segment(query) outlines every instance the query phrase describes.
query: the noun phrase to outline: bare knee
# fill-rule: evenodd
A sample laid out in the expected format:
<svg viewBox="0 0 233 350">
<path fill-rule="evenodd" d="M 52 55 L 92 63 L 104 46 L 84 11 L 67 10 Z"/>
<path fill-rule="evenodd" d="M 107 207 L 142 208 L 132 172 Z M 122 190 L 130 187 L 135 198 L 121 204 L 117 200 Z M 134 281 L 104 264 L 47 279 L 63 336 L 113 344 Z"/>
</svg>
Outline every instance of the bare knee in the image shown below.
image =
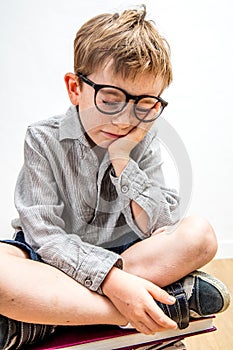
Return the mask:
<svg viewBox="0 0 233 350">
<path fill-rule="evenodd" d="M 213 228 L 210 224 L 205 218 L 197 216 L 191 216 L 184 219 L 183 223 L 186 227 L 187 231 L 184 233 L 189 236 L 188 238 L 188 247 L 189 245 L 191 255 L 194 255 L 199 262 L 200 266 L 204 265 L 213 259 L 217 251 L 217 241 L 215 233 Z"/>
</svg>

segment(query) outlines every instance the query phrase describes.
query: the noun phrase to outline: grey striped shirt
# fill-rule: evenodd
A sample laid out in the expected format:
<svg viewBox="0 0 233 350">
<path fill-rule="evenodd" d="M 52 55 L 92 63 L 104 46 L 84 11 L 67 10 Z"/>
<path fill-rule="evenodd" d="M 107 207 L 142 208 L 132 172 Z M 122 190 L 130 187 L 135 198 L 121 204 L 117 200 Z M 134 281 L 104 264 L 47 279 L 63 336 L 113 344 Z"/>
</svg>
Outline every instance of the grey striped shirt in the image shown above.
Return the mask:
<svg viewBox="0 0 233 350">
<path fill-rule="evenodd" d="M 26 240 L 41 256 L 45 262 L 56 267 L 93 291 L 99 291 L 102 282 L 113 265 L 122 261 L 120 255 L 106 249 L 124 244 L 138 238 L 144 239 L 150 236 L 153 230 L 164 225 L 171 225 L 178 220 L 179 197 L 176 192 L 165 188 L 161 165 L 161 161 L 159 143 L 156 137 L 156 130 L 153 126 L 142 142 L 137 145 L 131 153 L 131 159 L 119 178 L 116 178 L 107 151 L 100 162 L 96 154 L 97 147 L 92 148 L 82 130 L 76 108 L 72 105 L 65 115 L 57 116 L 34 124 L 28 127 L 25 142 L 25 155 L 24 164 L 17 181 L 15 193 L 15 204 L 20 217 L 12 222 L 14 228 L 23 230 Z M 137 202 L 149 216 L 148 233 L 144 234 L 137 226 L 133 219 L 130 207 L 130 200 Z"/>
</svg>

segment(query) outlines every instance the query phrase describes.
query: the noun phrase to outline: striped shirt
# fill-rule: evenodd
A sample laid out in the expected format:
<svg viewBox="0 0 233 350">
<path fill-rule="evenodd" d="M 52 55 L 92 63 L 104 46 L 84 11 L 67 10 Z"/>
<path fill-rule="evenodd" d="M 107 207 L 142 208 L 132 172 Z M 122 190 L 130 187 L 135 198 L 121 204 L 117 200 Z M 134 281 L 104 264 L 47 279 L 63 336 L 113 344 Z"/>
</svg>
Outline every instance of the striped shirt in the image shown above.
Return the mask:
<svg viewBox="0 0 233 350">
<path fill-rule="evenodd" d="M 107 151 L 101 160 L 97 157 L 97 146 L 92 148 L 83 131 L 76 108 L 72 105 L 65 115 L 56 116 L 29 126 L 26 135 L 24 153 L 24 164 L 18 178 L 15 193 L 15 204 L 20 217 L 11 222 L 15 229 L 22 229 L 26 240 L 42 258 L 45 262 L 61 270 L 91 290 L 98 292 L 106 275 L 115 264 L 123 262 L 121 256 L 107 249 L 127 243 L 138 238 L 143 239 L 149 237 L 152 231 L 161 226 L 174 224 L 179 218 L 179 198 L 176 191 L 165 188 L 161 165 L 159 142 L 156 136 L 156 130 L 153 125 L 143 140 L 133 150 L 128 164 L 119 178 L 116 177 Z M 130 206 L 132 200 L 139 204 L 149 216 L 148 230 L 146 234 L 140 231 L 133 218 Z"/>
</svg>

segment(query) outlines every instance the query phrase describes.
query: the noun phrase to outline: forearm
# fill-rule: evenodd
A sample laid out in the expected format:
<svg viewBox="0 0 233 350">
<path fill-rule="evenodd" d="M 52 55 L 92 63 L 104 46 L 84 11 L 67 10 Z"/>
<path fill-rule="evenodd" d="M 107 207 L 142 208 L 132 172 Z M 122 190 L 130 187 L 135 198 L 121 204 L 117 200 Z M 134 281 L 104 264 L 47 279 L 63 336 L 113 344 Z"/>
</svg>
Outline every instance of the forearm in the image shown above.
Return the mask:
<svg viewBox="0 0 233 350">
<path fill-rule="evenodd" d="M 109 273 L 103 283 L 102 288 L 105 294 L 130 323 L 134 327 L 140 332 L 149 334 L 169 328 L 175 328 L 176 324 L 162 312 L 155 302 L 157 300 L 167 304 L 173 304 L 175 300 L 169 296 L 166 292 L 154 284 L 144 279 L 115 268 L 113 268 Z"/>
<path fill-rule="evenodd" d="M 122 211 L 126 219 L 127 223 L 133 231 L 140 233 L 139 230 L 143 233 L 149 233 L 160 227 L 175 224 L 179 219 L 179 197 L 176 191 L 165 187 L 163 177 L 159 169 L 154 166 L 144 169 L 142 165 L 137 163 L 134 159 L 129 158 L 128 163 L 120 174 L 116 173 L 120 169 L 116 167 L 115 174 L 111 174 L 111 180 L 115 187 L 122 205 Z"/>
<path fill-rule="evenodd" d="M 131 201 L 131 209 L 133 218 L 135 221 L 138 227 L 143 233 L 147 233 L 148 229 L 149 218 L 147 214 L 135 201 Z"/>
<path fill-rule="evenodd" d="M 117 177 L 119 178 L 121 174 L 126 167 L 129 162 L 130 158 L 128 155 L 123 155 L 123 153 L 120 157 L 120 155 L 114 156 L 113 154 L 111 157 L 111 162 L 114 169 L 114 171 Z"/>
<path fill-rule="evenodd" d="M 135 221 L 139 229 L 144 233 L 146 233 L 148 229 L 148 224 L 149 220 L 148 216 L 141 206 L 136 203 L 136 202 L 132 200 L 130 204 L 131 209 L 133 218 Z M 112 163 L 116 176 L 119 177 L 127 165 L 129 161 L 129 157 L 123 156 L 125 157 L 112 159 Z"/>
<path fill-rule="evenodd" d="M 1 290 L 0 313 L 11 318 L 26 322 L 45 324 L 64 325 L 99 324 L 125 324 L 126 320 L 106 297 L 101 296 L 94 292 L 92 292 L 62 272 L 55 268 L 46 264 L 15 256 L 11 254 L 2 254 L 1 282 L 0 286 Z"/>
<path fill-rule="evenodd" d="M 121 266 L 122 260 L 119 255 L 106 249 L 76 240 L 76 235 L 69 240 L 63 234 L 60 238 L 60 242 L 55 245 L 51 238 L 46 244 L 42 245 L 38 251 L 44 262 L 59 269 L 82 285 L 95 292 L 101 292 L 100 287 L 105 277 L 115 264 Z M 51 249 L 57 253 L 55 254 L 50 254 Z"/>
</svg>

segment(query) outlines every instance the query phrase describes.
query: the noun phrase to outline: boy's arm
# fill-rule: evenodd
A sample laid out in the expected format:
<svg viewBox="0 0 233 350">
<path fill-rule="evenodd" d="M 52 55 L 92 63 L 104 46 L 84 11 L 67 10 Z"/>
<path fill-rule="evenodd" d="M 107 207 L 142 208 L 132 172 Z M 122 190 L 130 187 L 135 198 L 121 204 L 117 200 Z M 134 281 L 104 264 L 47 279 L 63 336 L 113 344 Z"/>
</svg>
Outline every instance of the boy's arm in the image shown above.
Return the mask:
<svg viewBox="0 0 233 350">
<path fill-rule="evenodd" d="M 39 132 L 33 130 L 33 128 L 29 128 L 26 136 L 25 145 L 25 159 L 23 168 L 18 178 L 15 194 L 15 202 L 19 215 L 20 221 L 15 220 L 14 227 L 18 226 L 24 232 L 26 240 L 38 253 L 42 257 L 43 261 L 59 269 L 89 289 L 101 293 L 101 285 L 105 277 L 113 266 L 122 267 L 122 258 L 117 254 L 97 246 L 84 242 L 79 235 L 75 233 L 67 232 L 66 224 L 63 219 L 64 211 L 64 204 L 54 176 L 54 168 L 53 171 L 43 148 L 43 140 Z"/>
<path fill-rule="evenodd" d="M 112 180 L 124 205 L 123 212 L 129 225 L 134 231 L 138 230 L 133 225 L 134 220 L 138 228 L 145 234 L 151 232 L 160 226 L 171 225 L 179 220 L 179 198 L 175 190 L 165 189 L 163 174 L 161 168 L 162 163 L 160 153 L 160 148 L 158 140 L 155 136 L 154 131 L 145 137 L 149 128 L 145 129 L 140 123 L 138 127 L 132 130 L 128 135 L 113 142 L 109 147 L 109 153 L 116 177 L 112 176 Z M 136 154 L 136 162 L 131 155 L 132 153 Z M 143 140 L 140 146 L 137 144 Z"/>
<path fill-rule="evenodd" d="M 137 225 L 142 232 L 146 233 L 148 229 L 149 218 L 147 214 L 139 204 L 137 204 L 133 199 L 130 203 L 131 209 L 133 216 L 134 220 L 136 221 Z M 111 155 L 111 161 L 117 178 L 119 178 L 121 174 L 127 165 L 129 161 L 129 156 L 127 159 L 127 156 L 122 154 L 120 159 L 117 157 L 113 157 L 115 156 Z"/>
<path fill-rule="evenodd" d="M 169 328 L 177 328 L 176 323 L 167 316 L 166 316 L 155 302 L 155 300 L 159 301 L 165 304 L 174 304 L 175 298 L 154 284 L 149 281 L 113 267 L 103 282 L 102 287 L 104 293 L 121 313 L 130 324 L 140 332 L 146 333 L 150 334 L 149 329 L 154 329 L 154 331 L 163 331 Z"/>
</svg>

